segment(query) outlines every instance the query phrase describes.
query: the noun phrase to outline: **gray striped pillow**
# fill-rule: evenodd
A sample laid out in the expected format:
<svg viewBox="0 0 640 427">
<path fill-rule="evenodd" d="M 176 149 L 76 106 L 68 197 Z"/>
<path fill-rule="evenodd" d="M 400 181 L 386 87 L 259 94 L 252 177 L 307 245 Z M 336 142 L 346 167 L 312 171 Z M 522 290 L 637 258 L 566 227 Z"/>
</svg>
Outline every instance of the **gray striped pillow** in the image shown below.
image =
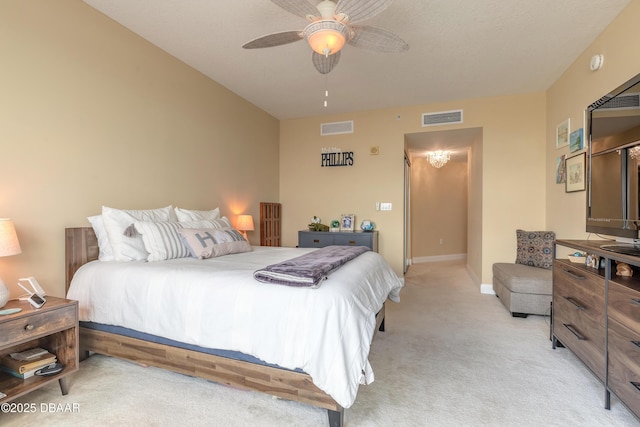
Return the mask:
<svg viewBox="0 0 640 427">
<path fill-rule="evenodd" d="M 156 222 L 138 221 L 134 223 L 136 231 L 141 234 L 145 249 L 149 254 L 147 258 L 148 262 L 189 257 L 190 253 L 183 243 L 179 235 L 178 230 L 185 227 L 191 228 L 210 227 L 214 224 L 210 221 L 167 222 Z"/>
</svg>

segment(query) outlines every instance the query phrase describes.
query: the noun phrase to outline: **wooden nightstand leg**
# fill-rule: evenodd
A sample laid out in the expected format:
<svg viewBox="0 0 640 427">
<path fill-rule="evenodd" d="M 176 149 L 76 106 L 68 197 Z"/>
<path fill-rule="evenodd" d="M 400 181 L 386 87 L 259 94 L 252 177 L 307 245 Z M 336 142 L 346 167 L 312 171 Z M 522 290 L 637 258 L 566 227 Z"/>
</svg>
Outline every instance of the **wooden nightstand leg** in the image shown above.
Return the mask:
<svg viewBox="0 0 640 427">
<path fill-rule="evenodd" d="M 68 390 L 67 379 L 66 377 L 59 379 L 59 384 L 61 389 L 62 395 L 66 395 L 68 394 Z"/>
</svg>

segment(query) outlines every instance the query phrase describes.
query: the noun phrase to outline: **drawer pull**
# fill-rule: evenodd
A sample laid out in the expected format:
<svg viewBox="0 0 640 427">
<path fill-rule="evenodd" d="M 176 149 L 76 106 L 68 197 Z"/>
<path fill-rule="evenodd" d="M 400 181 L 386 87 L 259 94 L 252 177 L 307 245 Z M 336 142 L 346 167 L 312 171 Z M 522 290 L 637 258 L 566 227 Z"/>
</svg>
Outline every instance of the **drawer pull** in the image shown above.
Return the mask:
<svg viewBox="0 0 640 427">
<path fill-rule="evenodd" d="M 563 297 L 564 299 L 573 305 L 578 309 L 581 310 L 585 310 L 586 308 L 575 301 L 572 297 L 564 296 Z"/>
<path fill-rule="evenodd" d="M 639 392 L 640 390 L 640 383 L 632 381 L 630 381 L 630 384 L 634 386 Z"/>
<path fill-rule="evenodd" d="M 34 329 L 36 327 L 32 324 L 28 324 L 23 328 L 27 331 L 30 331 Z"/>
<path fill-rule="evenodd" d="M 567 274 L 578 280 L 585 280 L 586 278 L 586 277 L 573 272 L 573 271 L 563 268 L 563 271 Z"/>
<path fill-rule="evenodd" d="M 640 341 L 637 341 L 633 340 L 629 342 L 636 347 L 640 348 Z"/>
<path fill-rule="evenodd" d="M 630 299 L 632 304 L 636 305 L 640 305 L 640 299 L 636 298 L 632 298 Z"/>
<path fill-rule="evenodd" d="M 313 242 L 315 243 L 319 243 L 319 239 L 314 239 Z"/>
<path fill-rule="evenodd" d="M 585 337 L 578 332 L 572 325 L 568 324 L 563 324 L 568 330 L 578 338 L 578 340 L 585 340 Z"/>
</svg>

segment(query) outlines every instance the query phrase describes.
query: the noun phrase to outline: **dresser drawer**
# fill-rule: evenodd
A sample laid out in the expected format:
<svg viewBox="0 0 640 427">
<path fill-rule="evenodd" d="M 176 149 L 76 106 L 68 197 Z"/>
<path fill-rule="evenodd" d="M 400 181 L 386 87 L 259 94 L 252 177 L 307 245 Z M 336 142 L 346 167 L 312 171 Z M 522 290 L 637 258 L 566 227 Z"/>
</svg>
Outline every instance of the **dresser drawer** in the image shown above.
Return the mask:
<svg viewBox="0 0 640 427">
<path fill-rule="evenodd" d="M 70 305 L 52 310 L 40 312 L 34 311 L 33 315 L 19 317 L 15 319 L 0 323 L 0 336 L 4 343 L 16 344 L 45 336 L 57 331 L 71 328 L 77 325 L 77 314 L 76 305 Z"/>
<path fill-rule="evenodd" d="M 611 281 L 609 282 L 608 309 L 608 315 L 613 319 L 628 327 L 636 330 L 640 330 L 640 293 L 635 290 Z"/>
<path fill-rule="evenodd" d="M 335 244 L 334 243 L 334 237 L 328 234 L 308 232 L 299 232 L 299 247 L 310 248 L 319 248 Z"/>
<path fill-rule="evenodd" d="M 640 415 L 640 334 L 635 333 L 622 325 L 613 319 L 609 319 L 608 339 L 609 353 L 609 376 L 608 383 L 610 390 L 614 392 L 633 412 Z"/>
<path fill-rule="evenodd" d="M 334 239 L 334 245 L 357 246 L 362 246 L 371 247 L 371 235 L 358 234 L 354 233 L 351 235 L 336 235 Z"/>
<path fill-rule="evenodd" d="M 378 231 L 366 232 L 327 232 L 305 231 L 298 231 L 298 246 L 302 248 L 319 248 L 332 245 L 349 246 L 363 246 L 367 247 L 373 251 L 378 253 Z"/>
<path fill-rule="evenodd" d="M 560 313 L 565 310 L 578 311 L 581 315 L 589 318 L 593 321 L 604 325 L 605 315 L 605 298 L 604 279 L 598 275 L 587 272 L 556 261 L 554 264 L 553 275 L 553 299 L 554 313 Z"/>
<path fill-rule="evenodd" d="M 573 304 L 561 299 L 553 304 L 554 317 L 553 324 L 553 333 L 562 343 L 579 357 L 594 373 L 599 378 L 604 382 L 605 374 L 605 331 L 604 324 L 593 320 L 590 317 L 584 316 L 582 312 L 574 307 Z"/>
</svg>

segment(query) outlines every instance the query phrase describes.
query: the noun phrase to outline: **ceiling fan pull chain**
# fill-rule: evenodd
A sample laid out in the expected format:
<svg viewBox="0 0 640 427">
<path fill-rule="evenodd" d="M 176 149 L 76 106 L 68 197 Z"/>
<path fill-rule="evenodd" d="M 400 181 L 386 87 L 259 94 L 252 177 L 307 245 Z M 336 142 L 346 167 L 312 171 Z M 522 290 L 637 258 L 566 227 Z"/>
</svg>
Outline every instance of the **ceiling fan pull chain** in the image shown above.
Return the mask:
<svg viewBox="0 0 640 427">
<path fill-rule="evenodd" d="M 325 74 L 325 95 L 324 104 L 323 104 L 325 108 L 328 107 L 328 98 L 329 94 L 328 85 L 328 74 Z"/>
</svg>

